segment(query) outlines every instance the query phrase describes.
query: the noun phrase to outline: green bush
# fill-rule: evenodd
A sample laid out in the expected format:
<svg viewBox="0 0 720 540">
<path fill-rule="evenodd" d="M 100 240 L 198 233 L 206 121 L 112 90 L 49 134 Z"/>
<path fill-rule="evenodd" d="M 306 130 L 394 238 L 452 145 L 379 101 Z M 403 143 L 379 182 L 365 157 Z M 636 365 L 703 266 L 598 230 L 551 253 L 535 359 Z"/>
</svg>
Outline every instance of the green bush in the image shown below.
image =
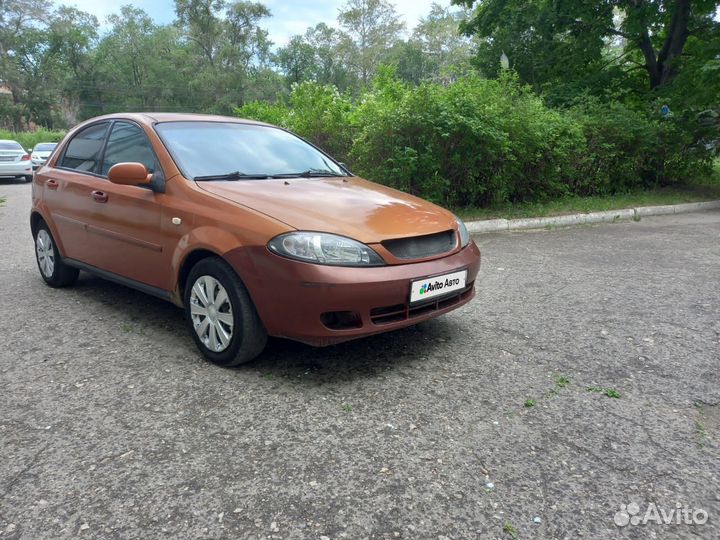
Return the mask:
<svg viewBox="0 0 720 540">
<path fill-rule="evenodd" d="M 332 87 L 308 82 L 295 86 L 287 103 L 250 103 L 237 110 L 238 115 L 280 125 L 303 136 L 340 160 L 347 161 L 356 173 L 367 178 L 449 206 L 483 206 L 511 202 L 537 202 L 570 195 L 612 194 L 685 180 L 710 166 L 711 160 L 680 119 L 662 119 L 656 114 L 639 111 L 619 104 L 606 105 L 588 98 L 565 110 L 548 107 L 543 100 L 518 82 L 511 73 L 493 81 L 470 75 L 446 86 L 428 82 L 414 87 L 399 81 L 389 69 L 382 69 L 371 87 L 355 102 Z"/>
<path fill-rule="evenodd" d="M 303 137 L 332 155 L 341 161 L 346 160 L 352 143 L 351 128 L 349 121 L 349 114 L 353 107 L 349 97 L 340 93 L 335 86 L 327 85 L 320 85 L 309 81 L 294 85 L 289 104 L 271 104 L 260 102 L 252 102 L 236 109 L 236 114 L 241 117 L 255 119 L 284 127 Z"/>
<path fill-rule="evenodd" d="M 659 114 L 646 114 L 617 103 L 605 104 L 592 99 L 568 111 L 581 126 L 586 139 L 587 150 L 577 165 L 577 171 L 571 192 L 582 195 L 622 193 L 638 189 L 684 182 L 709 173 L 712 162 L 711 154 L 693 138 L 691 129 L 674 119 L 662 119 Z"/>
<path fill-rule="evenodd" d="M 32 150 L 36 144 L 44 142 L 60 142 L 64 136 L 66 132 L 58 131 L 52 131 L 44 129 L 39 129 L 32 132 L 13 132 L 0 129 L 0 139 L 5 139 L 14 140 L 21 144 L 21 146 L 27 150 Z"/>
<path fill-rule="evenodd" d="M 426 83 L 416 88 L 404 86 L 392 79 L 380 79 L 373 91 L 364 97 L 355 116 L 359 131 L 352 147 L 351 160 L 361 174 L 435 201 L 455 206 L 479 206 L 506 201 L 538 200 L 562 196 L 568 192 L 568 180 L 572 174 L 572 157 L 582 151 L 584 140 L 579 127 L 559 112 L 546 108 L 540 99 L 521 87 L 511 78 L 503 80 L 486 80 L 475 76 L 463 79 L 447 87 Z"/>
</svg>

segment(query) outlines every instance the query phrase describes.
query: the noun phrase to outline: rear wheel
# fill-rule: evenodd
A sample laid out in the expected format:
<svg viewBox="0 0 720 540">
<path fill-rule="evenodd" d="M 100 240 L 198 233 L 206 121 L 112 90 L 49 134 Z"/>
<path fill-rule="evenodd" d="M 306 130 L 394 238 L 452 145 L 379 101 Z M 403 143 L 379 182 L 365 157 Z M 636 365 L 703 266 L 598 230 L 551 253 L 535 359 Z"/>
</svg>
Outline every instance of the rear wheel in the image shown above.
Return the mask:
<svg viewBox="0 0 720 540">
<path fill-rule="evenodd" d="M 25 182 L 29 183 L 33 181 L 33 176 L 31 175 L 25 175 L 24 178 Z"/>
<path fill-rule="evenodd" d="M 220 258 L 207 258 L 196 264 L 190 272 L 185 289 L 184 302 L 188 327 L 196 344 L 206 358 L 218 365 L 226 367 L 236 366 L 251 361 L 261 353 L 267 341 L 267 335 L 245 286 L 231 267 Z"/>
<path fill-rule="evenodd" d="M 62 261 L 53 238 L 46 224 L 43 222 L 38 227 L 35 238 L 35 250 L 37 263 L 42 277 L 46 283 L 52 287 L 60 288 L 70 286 L 76 281 L 79 274 L 78 270 L 67 265 Z"/>
</svg>

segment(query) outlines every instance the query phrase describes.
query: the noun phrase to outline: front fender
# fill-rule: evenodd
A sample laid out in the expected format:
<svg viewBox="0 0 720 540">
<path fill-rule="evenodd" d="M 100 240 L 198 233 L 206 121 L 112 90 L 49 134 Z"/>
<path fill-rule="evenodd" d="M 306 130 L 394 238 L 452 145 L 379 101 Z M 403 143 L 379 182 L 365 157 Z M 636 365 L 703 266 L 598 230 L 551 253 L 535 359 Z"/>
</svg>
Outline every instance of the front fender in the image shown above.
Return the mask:
<svg viewBox="0 0 720 540">
<path fill-rule="evenodd" d="M 208 252 L 224 259 L 226 254 L 243 246 L 243 240 L 238 236 L 227 230 L 214 226 L 204 226 L 193 229 L 181 237 L 176 246 L 171 258 L 171 270 L 174 277 L 173 288 L 173 301 L 178 305 L 182 305 L 181 277 L 186 262 L 193 253 L 202 252 Z"/>
</svg>

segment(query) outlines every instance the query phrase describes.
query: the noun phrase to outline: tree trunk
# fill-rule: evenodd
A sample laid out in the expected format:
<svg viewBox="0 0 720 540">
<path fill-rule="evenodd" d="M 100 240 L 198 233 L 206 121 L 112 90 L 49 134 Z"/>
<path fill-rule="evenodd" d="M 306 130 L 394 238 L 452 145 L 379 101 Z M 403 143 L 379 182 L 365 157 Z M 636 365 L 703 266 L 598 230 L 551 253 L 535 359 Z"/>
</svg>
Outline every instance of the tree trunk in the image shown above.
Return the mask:
<svg viewBox="0 0 720 540">
<path fill-rule="evenodd" d="M 653 90 L 665 85 L 671 81 L 676 72 L 674 60 L 682 54 L 685 45 L 689 34 L 688 30 L 690 18 L 690 0 L 675 0 L 673 14 L 662 49 L 657 53 L 654 48 L 646 25 L 643 23 L 643 30 L 639 38 L 638 45 L 644 56 L 646 62 L 645 66 L 650 78 L 650 86 Z M 641 2 L 637 1 L 636 6 L 640 7 Z"/>
</svg>

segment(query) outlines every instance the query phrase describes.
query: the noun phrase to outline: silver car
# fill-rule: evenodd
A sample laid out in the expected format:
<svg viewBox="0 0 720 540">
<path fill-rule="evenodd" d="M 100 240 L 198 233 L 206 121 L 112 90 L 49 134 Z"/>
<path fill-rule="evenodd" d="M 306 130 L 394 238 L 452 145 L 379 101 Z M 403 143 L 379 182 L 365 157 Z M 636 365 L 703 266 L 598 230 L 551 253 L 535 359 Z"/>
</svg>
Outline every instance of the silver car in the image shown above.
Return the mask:
<svg viewBox="0 0 720 540">
<path fill-rule="evenodd" d="M 33 180 L 33 171 L 32 162 L 30 156 L 18 142 L 10 140 L 0 140 L 0 177 L 19 177 L 24 179 L 29 182 Z"/>
<path fill-rule="evenodd" d="M 33 169 L 34 170 L 45 164 L 47 160 L 57 146 L 57 143 L 38 143 L 34 148 L 31 153 L 31 158 Z"/>
</svg>

